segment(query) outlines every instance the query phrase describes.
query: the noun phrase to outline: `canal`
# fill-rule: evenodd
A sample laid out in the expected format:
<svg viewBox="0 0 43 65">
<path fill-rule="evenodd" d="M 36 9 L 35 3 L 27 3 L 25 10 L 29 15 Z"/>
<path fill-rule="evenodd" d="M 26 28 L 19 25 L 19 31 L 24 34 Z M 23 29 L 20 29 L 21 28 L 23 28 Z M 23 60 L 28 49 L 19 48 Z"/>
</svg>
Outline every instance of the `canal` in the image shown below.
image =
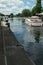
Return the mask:
<svg viewBox="0 0 43 65">
<path fill-rule="evenodd" d="M 23 44 L 24 49 L 26 52 L 28 56 L 29 57 L 34 61 L 36 65 L 43 65 L 43 27 L 33 27 L 26 25 L 23 19 L 21 18 L 12 18 L 14 19 L 9 19 L 10 27 L 10 28 L 15 36 L 16 36 L 17 40 L 19 41 L 22 46 Z"/>
</svg>

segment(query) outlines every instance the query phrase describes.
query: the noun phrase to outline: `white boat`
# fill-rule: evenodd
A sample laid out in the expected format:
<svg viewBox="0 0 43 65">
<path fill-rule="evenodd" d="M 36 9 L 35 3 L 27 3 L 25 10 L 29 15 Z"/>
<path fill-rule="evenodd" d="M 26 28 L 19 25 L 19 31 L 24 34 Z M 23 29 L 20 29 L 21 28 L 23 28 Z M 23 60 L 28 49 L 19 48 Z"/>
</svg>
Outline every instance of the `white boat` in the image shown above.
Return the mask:
<svg viewBox="0 0 43 65">
<path fill-rule="evenodd" d="M 25 21 L 25 23 L 31 26 L 42 26 L 43 25 L 43 21 L 42 23 L 41 19 L 37 18 L 26 18 Z"/>
</svg>

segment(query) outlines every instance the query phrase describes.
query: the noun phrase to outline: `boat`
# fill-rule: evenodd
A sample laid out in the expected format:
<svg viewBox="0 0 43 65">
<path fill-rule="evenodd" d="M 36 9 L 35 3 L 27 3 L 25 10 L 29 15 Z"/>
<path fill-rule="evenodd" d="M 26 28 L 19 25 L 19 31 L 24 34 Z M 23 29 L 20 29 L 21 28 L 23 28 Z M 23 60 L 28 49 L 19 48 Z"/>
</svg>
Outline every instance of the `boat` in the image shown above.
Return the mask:
<svg viewBox="0 0 43 65">
<path fill-rule="evenodd" d="M 43 26 L 43 23 L 40 18 L 35 16 L 36 17 L 27 18 L 25 19 L 25 23 L 31 26 Z"/>
</svg>

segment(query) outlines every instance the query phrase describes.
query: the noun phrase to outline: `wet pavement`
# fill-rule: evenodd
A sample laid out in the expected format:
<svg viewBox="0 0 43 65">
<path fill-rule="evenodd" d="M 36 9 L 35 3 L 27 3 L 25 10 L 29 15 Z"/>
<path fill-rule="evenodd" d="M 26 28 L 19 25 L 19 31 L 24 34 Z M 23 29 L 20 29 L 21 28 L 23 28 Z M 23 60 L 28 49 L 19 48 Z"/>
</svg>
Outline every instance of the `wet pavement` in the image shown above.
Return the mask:
<svg viewBox="0 0 43 65">
<path fill-rule="evenodd" d="M 18 41 L 17 41 L 15 37 L 11 31 L 8 27 L 3 27 L 1 28 L 0 29 L 0 65 L 36 65 L 30 60 L 31 59 L 27 57 L 24 50 L 23 45 L 22 47 Z"/>
<path fill-rule="evenodd" d="M 4 59 L 4 55 L 3 46 L 3 42 L 2 31 L 1 26 L 0 29 L 0 65 L 5 65 Z"/>
</svg>

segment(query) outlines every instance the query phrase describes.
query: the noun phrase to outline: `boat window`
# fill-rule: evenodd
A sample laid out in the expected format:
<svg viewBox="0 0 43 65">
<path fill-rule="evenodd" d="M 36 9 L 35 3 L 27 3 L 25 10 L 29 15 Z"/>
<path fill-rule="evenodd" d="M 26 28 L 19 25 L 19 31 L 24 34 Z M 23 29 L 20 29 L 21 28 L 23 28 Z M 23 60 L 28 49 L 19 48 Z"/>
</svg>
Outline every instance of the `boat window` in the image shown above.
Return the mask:
<svg viewBox="0 0 43 65">
<path fill-rule="evenodd" d="M 41 19 L 36 18 L 32 18 L 31 21 L 41 22 Z"/>
</svg>

